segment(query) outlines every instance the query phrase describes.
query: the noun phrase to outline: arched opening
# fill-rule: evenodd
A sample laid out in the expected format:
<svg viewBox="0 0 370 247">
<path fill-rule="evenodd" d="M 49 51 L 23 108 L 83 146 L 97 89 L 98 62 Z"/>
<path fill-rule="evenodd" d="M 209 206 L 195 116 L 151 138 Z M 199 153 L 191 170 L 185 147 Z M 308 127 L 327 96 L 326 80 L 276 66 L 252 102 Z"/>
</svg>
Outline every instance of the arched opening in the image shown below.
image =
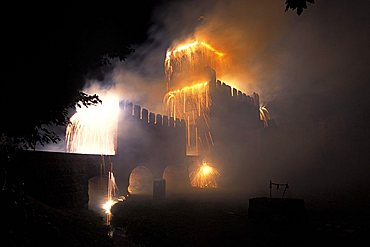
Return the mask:
<svg viewBox="0 0 370 247">
<path fill-rule="evenodd" d="M 167 166 L 165 170 L 164 169 L 163 177 L 166 181 L 166 194 L 181 194 L 186 193 L 189 188 L 189 182 L 188 171 L 186 166 L 176 165 L 172 165 L 174 166 Z"/>
<path fill-rule="evenodd" d="M 132 170 L 132 171 L 129 178 L 129 184 L 128 191 L 130 194 L 137 195 L 152 195 L 153 193 L 153 175 L 152 173 L 147 167 L 143 166 L 139 166 Z"/>
</svg>

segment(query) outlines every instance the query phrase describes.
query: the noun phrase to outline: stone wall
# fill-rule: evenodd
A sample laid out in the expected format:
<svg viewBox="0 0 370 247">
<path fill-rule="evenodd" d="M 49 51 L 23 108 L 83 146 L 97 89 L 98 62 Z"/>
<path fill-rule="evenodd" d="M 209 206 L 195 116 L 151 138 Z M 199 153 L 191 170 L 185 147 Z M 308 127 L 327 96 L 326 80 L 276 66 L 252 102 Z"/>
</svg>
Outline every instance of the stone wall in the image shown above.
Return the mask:
<svg viewBox="0 0 370 247">
<path fill-rule="evenodd" d="M 214 79 L 209 81 L 211 102 L 209 117 L 209 126 L 212 137 L 213 145 L 209 152 L 205 154 L 205 158 L 215 165 L 220 170 L 221 176 L 220 187 L 236 190 L 243 189 L 250 186 L 254 181 L 249 177 L 256 171 L 255 167 L 259 165 L 259 155 L 261 154 L 260 135 L 263 130 L 263 123 L 260 119 L 259 112 L 260 103 L 259 102 L 259 96 L 256 92 L 248 95 L 220 81 Z"/>
<path fill-rule="evenodd" d="M 134 104 L 130 102 L 121 102 L 122 113 L 119 120 L 118 145 L 117 154 L 114 163 L 114 171 L 116 175 L 116 181 L 121 192 L 125 193 L 127 189 L 130 173 L 135 167 L 144 166 L 148 168 L 152 173 L 155 179 L 162 178 L 164 171 L 167 166 L 176 165 L 185 166 L 185 161 L 186 143 L 185 138 L 186 128 L 185 121 L 162 115 L 150 112 L 146 109 Z"/>
<path fill-rule="evenodd" d="M 87 207 L 88 201 L 88 179 L 92 177 L 100 174 L 101 155 L 91 155 L 64 153 L 33 151 L 22 151 L 16 158 L 14 162 L 17 171 L 24 179 L 24 184 L 26 193 L 35 198 L 49 205 L 59 207 Z"/>
</svg>

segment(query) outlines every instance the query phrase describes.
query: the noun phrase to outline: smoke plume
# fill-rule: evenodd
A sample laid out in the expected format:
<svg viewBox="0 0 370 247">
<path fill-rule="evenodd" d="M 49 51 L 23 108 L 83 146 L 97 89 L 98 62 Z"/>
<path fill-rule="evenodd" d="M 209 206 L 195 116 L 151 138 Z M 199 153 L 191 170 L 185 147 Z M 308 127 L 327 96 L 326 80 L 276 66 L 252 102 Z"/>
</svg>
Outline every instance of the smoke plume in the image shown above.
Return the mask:
<svg viewBox="0 0 370 247">
<path fill-rule="evenodd" d="M 148 32 L 148 38 L 145 43 L 133 47 L 136 51 L 124 61 L 114 61 L 114 68 L 111 73 L 106 75 L 105 82 L 113 83 L 121 98 L 131 101 L 157 113 L 163 113 L 163 99 L 166 89 L 164 62 L 166 50 L 187 39 L 197 39 L 205 41 L 226 54 L 227 65 L 224 73 L 217 78 L 249 94 L 256 91 L 260 96 L 261 102 L 268 107 L 277 127 L 265 142 L 263 154 L 254 174 L 246 174 L 246 180 L 250 179 L 267 188 L 269 179 L 291 183 L 293 194 L 300 196 L 322 195 L 324 197 L 349 185 L 350 189 L 342 192 L 347 195 L 354 195 L 353 191 L 360 192 L 370 187 L 365 174 L 369 174 L 367 149 L 369 149 L 369 85 L 368 64 L 370 39 L 368 30 L 369 18 L 367 11 L 369 3 L 365 1 L 354 4 L 348 1 L 318 1 L 300 16 L 291 11 L 284 12 L 284 1 L 246 1 L 242 0 L 216 1 L 175 1 L 158 6 L 153 13 L 153 26 Z M 235 152 L 243 152 L 243 146 Z M 263 190 L 259 187 L 247 190 Z"/>
</svg>

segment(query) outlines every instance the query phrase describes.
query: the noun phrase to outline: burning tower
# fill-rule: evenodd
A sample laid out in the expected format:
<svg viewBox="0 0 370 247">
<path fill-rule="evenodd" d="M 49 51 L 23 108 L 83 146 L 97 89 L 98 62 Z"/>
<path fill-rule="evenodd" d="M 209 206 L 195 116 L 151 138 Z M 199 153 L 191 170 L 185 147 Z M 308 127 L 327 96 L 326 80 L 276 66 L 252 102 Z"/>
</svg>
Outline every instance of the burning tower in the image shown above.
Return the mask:
<svg viewBox="0 0 370 247">
<path fill-rule="evenodd" d="M 115 173 L 117 184 L 121 191 L 130 191 L 129 184 L 138 167 L 147 174 L 147 181 L 135 184 L 145 184 L 149 192 L 154 180 L 164 179 L 166 171 L 173 170 L 181 171 L 182 179 L 175 179 L 196 187 L 205 188 L 231 187 L 238 184 L 239 179 L 244 180 L 246 173 L 253 174 L 260 153 L 259 136 L 262 129 L 269 124 L 269 115 L 267 109 L 260 106 L 258 94 L 254 93 L 248 95 L 216 79 L 216 70 L 219 77 L 227 68 L 227 55 L 205 42 L 195 40 L 168 50 L 165 59 L 165 69 L 167 77 L 167 92 L 163 98 L 166 115 L 156 114 L 131 102 L 114 100 L 114 107 L 107 107 L 111 109 L 120 109 L 119 114 L 115 110 L 113 115 L 116 121 L 110 121 L 110 117 L 101 116 L 101 120 L 109 120 L 110 125 L 104 122 L 97 126 L 101 121 L 95 121 L 85 116 L 97 117 L 98 113 L 84 114 L 80 113 L 70 120 L 75 124 L 69 126 L 67 133 L 68 147 L 70 151 L 75 152 L 81 150 L 86 154 L 92 148 L 84 145 L 96 142 L 103 144 L 107 142 L 108 146 L 97 154 L 112 154 L 116 169 Z M 106 129 L 112 129 L 102 136 L 101 131 Z M 86 129 L 91 123 L 97 128 Z M 111 101 L 105 101 L 107 105 Z M 171 188 L 170 183 L 166 185 Z M 131 188 L 136 187 L 131 184 Z"/>
<path fill-rule="evenodd" d="M 268 125 L 269 117 L 267 109 L 260 107 L 258 94 L 254 93 L 250 96 L 216 79 L 216 74 L 221 75 L 227 68 L 227 55 L 217 50 L 209 44 L 203 41 L 193 41 L 176 47 L 167 51 L 165 62 L 165 68 L 167 76 L 167 87 L 168 91 L 164 98 L 165 107 L 168 115 L 175 118 L 185 119 L 186 125 L 186 152 L 187 156 L 197 157 L 199 163 L 209 162 L 222 171 L 228 166 L 242 167 L 241 162 L 245 161 L 254 162 L 258 153 L 258 136 L 261 128 Z M 239 169 L 228 169 L 237 171 Z"/>
</svg>

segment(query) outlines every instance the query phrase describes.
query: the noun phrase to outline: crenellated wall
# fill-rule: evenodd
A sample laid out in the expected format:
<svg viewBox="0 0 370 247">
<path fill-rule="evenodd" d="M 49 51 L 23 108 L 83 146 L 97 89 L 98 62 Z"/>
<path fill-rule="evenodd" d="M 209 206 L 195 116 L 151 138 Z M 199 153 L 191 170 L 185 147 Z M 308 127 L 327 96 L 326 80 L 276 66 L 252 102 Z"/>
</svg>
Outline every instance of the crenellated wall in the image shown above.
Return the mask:
<svg viewBox="0 0 370 247">
<path fill-rule="evenodd" d="M 135 167 L 144 166 L 148 168 L 153 174 L 154 178 L 162 178 L 164 170 L 167 166 L 178 165 L 185 165 L 185 152 L 186 144 L 185 137 L 186 125 L 184 120 L 176 119 L 163 115 L 150 112 L 146 109 L 138 105 L 134 105 L 132 102 L 122 101 L 120 105 L 121 110 L 121 114 L 118 127 L 119 131 L 118 136 L 118 146 L 116 158 L 114 166 L 117 184 L 121 191 L 126 191 L 128 186 L 129 177 L 131 172 Z"/>
<path fill-rule="evenodd" d="M 209 83 L 212 102 L 212 106 L 211 117 L 215 117 L 215 115 L 222 113 L 224 118 L 228 118 L 234 122 L 241 122 L 244 124 L 252 125 L 255 127 L 261 124 L 259 116 L 259 95 L 255 92 L 251 95 L 247 95 L 239 90 L 233 88 L 225 83 L 218 80 L 213 82 L 212 79 Z"/>
<path fill-rule="evenodd" d="M 139 105 L 135 105 L 131 102 L 127 101 L 120 101 L 120 108 L 122 113 L 120 117 L 130 121 L 136 121 L 136 123 L 151 126 L 161 127 L 165 128 L 165 127 L 169 128 L 180 129 L 185 128 L 185 120 L 181 119 L 170 117 L 163 115 L 150 112 L 145 108 L 143 108 Z M 124 123 L 120 121 L 119 125 Z"/>
<path fill-rule="evenodd" d="M 259 95 L 255 93 L 248 95 L 216 79 L 214 74 L 209 81 L 211 104 L 209 112 L 209 126 L 212 137 L 213 144 L 209 151 L 203 153 L 203 158 L 213 163 L 220 171 L 223 174 L 221 187 L 225 187 L 238 190 L 238 183 L 246 179 L 245 174 L 253 174 L 254 167 L 258 165 L 261 152 L 260 145 L 260 135 L 263 130 L 263 123 L 260 119 L 259 112 L 260 103 L 259 102 Z"/>
</svg>

